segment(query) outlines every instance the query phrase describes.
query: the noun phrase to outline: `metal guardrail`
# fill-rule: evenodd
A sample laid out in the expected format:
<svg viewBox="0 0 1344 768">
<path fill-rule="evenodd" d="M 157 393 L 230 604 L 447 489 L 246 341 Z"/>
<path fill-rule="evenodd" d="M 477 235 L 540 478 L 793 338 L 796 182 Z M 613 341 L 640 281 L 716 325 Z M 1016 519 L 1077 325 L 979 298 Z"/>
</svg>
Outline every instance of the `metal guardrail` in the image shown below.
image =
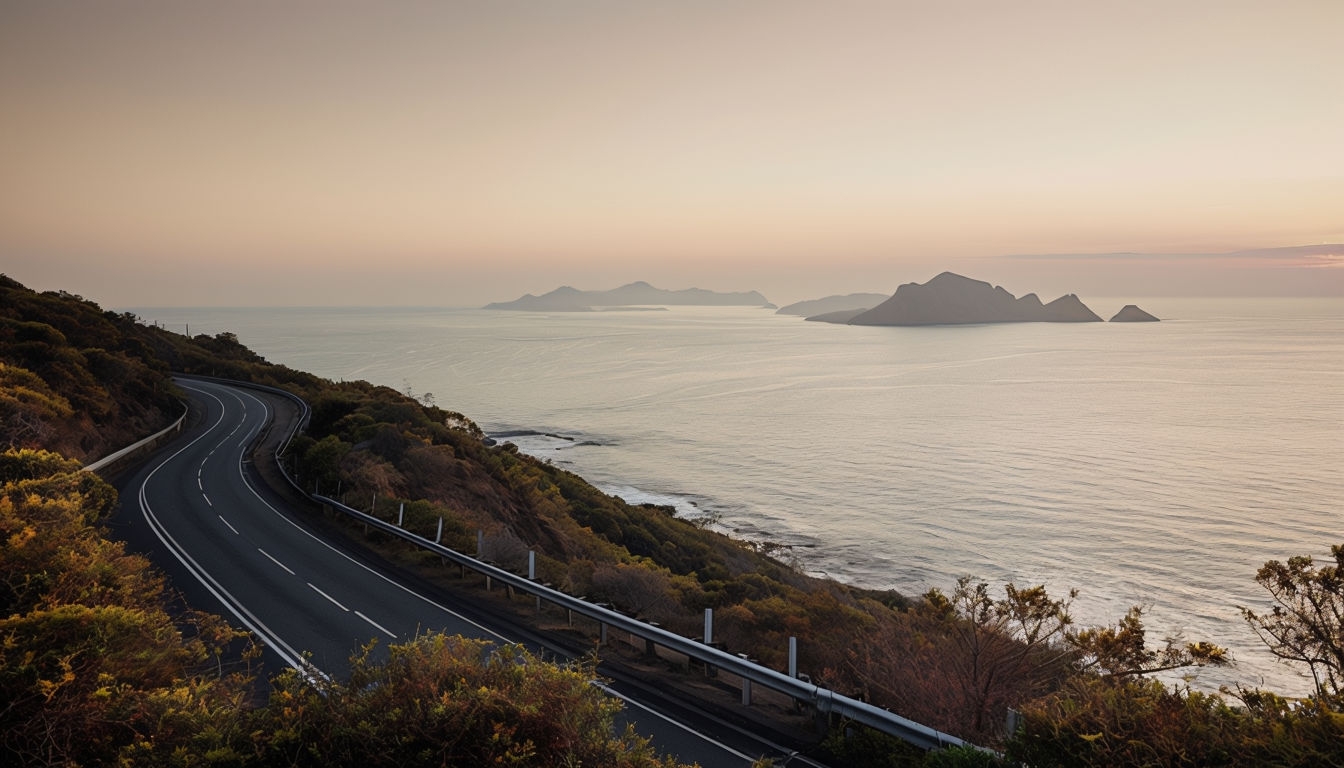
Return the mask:
<svg viewBox="0 0 1344 768">
<path fill-rule="evenodd" d="M 673 651 L 808 703 L 823 713 L 834 714 L 894 736 L 923 749 L 933 749 L 957 746 L 971 746 L 963 740 L 882 709 L 763 666 L 749 660 L 586 601 L 444 546 L 325 496 L 309 494 L 311 498 L 364 523 L 430 551 L 456 564 L 473 570 L 518 590 Z"/>
<path fill-rule="evenodd" d="M 160 431 L 82 467 L 82 471 L 96 472 L 104 468 L 171 433 L 180 429 L 188 413 L 188 409 L 184 406 L 183 414 L 169 426 Z"/>
<path fill-rule="evenodd" d="M 330 498 L 304 491 L 285 468 L 281 459 L 293 437 L 307 425 L 312 412 L 304 400 L 291 392 L 271 386 L 199 376 L 193 376 L 270 392 L 289 398 L 300 407 L 300 418 L 275 452 L 274 459 L 282 475 L 301 495 L 367 524 L 520 591 L 647 641 L 809 704 L 822 713 L 836 715 L 903 740 L 919 748 L 928 750 L 961 746 L 983 749 L 958 738 L 883 709 L 760 665 L 749 660 L 586 601 L 442 545 Z"/>
</svg>

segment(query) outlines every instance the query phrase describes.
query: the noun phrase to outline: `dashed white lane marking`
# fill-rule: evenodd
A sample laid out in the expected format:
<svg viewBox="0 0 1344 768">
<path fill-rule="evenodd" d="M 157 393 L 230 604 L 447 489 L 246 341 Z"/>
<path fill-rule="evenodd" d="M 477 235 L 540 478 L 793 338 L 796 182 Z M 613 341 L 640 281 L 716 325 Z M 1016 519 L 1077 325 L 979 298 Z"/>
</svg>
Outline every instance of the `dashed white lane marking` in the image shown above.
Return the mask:
<svg viewBox="0 0 1344 768">
<path fill-rule="evenodd" d="M 214 507 L 212 503 L 207 495 L 203 493 L 202 495 L 206 502 L 208 506 Z"/>
<path fill-rule="evenodd" d="M 306 584 L 319 594 L 331 602 L 345 612 L 349 612 L 349 609 L 347 608 L 338 601 L 320 589 L 309 582 Z"/>
<path fill-rule="evenodd" d="M 236 528 L 230 524 L 228 520 L 221 515 L 219 515 L 219 519 L 236 535 L 239 533 Z"/>
<path fill-rule="evenodd" d="M 398 635 L 388 630 L 359 611 L 354 611 L 355 614 L 382 632 L 394 639 L 398 639 Z"/>
<path fill-rule="evenodd" d="M 294 571 L 293 571 L 280 561 L 262 549 L 258 548 L 258 551 L 264 556 L 291 575 L 296 575 Z"/>
<path fill-rule="evenodd" d="M 203 487 L 201 478 L 198 474 L 197 482 L 198 480 L 198 489 L 203 491 Z"/>
</svg>

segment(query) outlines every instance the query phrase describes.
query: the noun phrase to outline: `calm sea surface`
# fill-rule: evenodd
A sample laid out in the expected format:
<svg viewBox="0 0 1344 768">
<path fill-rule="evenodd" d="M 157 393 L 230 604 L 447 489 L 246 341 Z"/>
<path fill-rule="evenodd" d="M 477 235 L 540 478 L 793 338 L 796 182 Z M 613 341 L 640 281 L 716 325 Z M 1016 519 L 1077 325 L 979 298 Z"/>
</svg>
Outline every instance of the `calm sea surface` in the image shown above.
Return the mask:
<svg viewBox="0 0 1344 768">
<path fill-rule="evenodd" d="M 848 582 L 916 594 L 969 573 L 991 582 L 1044 583 L 1060 595 L 1079 587 L 1074 613 L 1083 624 L 1113 621 L 1131 604 L 1148 605 L 1151 638 L 1208 639 L 1231 647 L 1237 669 L 1199 674 L 1198 687 L 1237 682 L 1300 694 L 1308 682 L 1270 657 L 1239 617 L 1237 606 L 1264 607 L 1267 597 L 1252 578 L 1263 561 L 1308 553 L 1320 559 L 1344 534 L 1344 299 L 1254 300 L 1149 299 L 1138 303 L 1165 320 L 1157 324 L 1019 324 L 964 327 L 882 328 L 826 325 L 747 308 L 678 308 L 668 311 L 543 314 L 434 309 L 135 309 L 143 318 L 195 334 L 230 331 L 267 359 L 335 379 L 363 379 L 396 387 L 466 414 L 491 433 L 534 432 L 509 439 L 629 500 L 674 504 L 686 516 L 711 515 L 735 535 L 791 545 L 801 568 Z M 1102 316 L 1113 314 L 1122 302 L 1088 301 Z"/>
</svg>

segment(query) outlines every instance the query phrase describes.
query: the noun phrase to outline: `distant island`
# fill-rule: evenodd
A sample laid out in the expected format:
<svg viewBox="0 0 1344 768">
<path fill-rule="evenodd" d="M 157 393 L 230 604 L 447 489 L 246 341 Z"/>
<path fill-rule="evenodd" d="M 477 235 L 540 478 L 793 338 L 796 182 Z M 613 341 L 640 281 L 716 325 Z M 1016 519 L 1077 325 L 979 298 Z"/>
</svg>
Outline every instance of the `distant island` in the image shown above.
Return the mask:
<svg viewBox="0 0 1344 768">
<path fill-rule="evenodd" d="M 1134 305 L 1130 304 L 1124 307 L 1115 315 L 1110 320 L 1110 322 L 1156 322 L 1160 319 Z"/>
<path fill-rule="evenodd" d="M 1001 287 L 945 271 L 924 284 L 910 283 L 901 285 L 891 297 L 868 310 L 840 309 L 808 317 L 811 321 L 874 326 L 908 326 L 1040 322 L 1099 322 L 1103 321 L 1074 294 L 1068 294 L 1045 304 L 1033 293 L 1018 298 Z M 1117 321 L 1158 320 L 1134 305 L 1129 305 L 1116 316 Z"/>
<path fill-rule="evenodd" d="M 886 294 L 872 293 L 853 293 L 846 295 L 835 295 L 817 299 L 797 302 L 778 309 L 776 314 L 795 315 L 808 318 L 831 313 L 850 311 L 857 313 L 874 307 L 888 298 Z"/>
<path fill-rule="evenodd" d="M 483 309 L 500 310 L 562 312 L 582 312 L 593 311 L 597 308 L 614 308 L 658 305 L 667 306 L 751 306 L 775 308 L 760 292 L 719 292 L 696 288 L 669 290 L 656 288 L 646 282 L 639 281 L 606 291 L 589 291 L 563 286 L 541 296 L 527 294 L 513 301 L 487 304 Z"/>
</svg>

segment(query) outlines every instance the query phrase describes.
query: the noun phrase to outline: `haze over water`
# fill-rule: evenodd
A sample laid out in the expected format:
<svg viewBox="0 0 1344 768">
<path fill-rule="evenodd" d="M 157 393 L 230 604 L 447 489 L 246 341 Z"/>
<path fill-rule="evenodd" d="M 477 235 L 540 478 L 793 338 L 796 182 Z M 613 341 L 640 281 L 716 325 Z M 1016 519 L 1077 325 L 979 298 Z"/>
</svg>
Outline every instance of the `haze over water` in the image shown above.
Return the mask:
<svg viewBox="0 0 1344 768">
<path fill-rule="evenodd" d="M 1033 324 L 916 328 L 868 328 L 817 324 L 750 308 L 677 308 L 669 311 L 544 314 L 431 309 L 135 309 L 142 317 L 196 333 L 231 331 L 266 359 L 335 379 L 359 378 L 434 397 L 439 406 L 463 412 L 491 433 L 536 432 L 509 439 L 628 500 L 675 504 L 684 516 L 712 515 L 737 536 L 788 544 L 802 569 L 860 585 L 918 594 L 969 573 L 992 583 L 1046 583 L 1059 597 L 1076 586 L 1075 615 L 1081 624 L 1113 622 L 1133 603 L 1149 604 L 1150 642 L 1176 633 L 1228 645 L 1239 663 L 1234 670 L 1201 672 L 1196 685 L 1259 684 L 1286 693 L 1304 693 L 1308 681 L 1272 660 L 1238 616 L 1237 606 L 1265 607 L 1268 597 L 1252 580 L 1262 562 L 1307 553 L 1319 558 L 1344 539 L 1339 499 L 1344 498 L 1344 299 L 1147 300 L 1137 303 L 1165 320 L 1161 324 Z M 1126 302 L 1086 299 L 1106 318 Z"/>
</svg>

